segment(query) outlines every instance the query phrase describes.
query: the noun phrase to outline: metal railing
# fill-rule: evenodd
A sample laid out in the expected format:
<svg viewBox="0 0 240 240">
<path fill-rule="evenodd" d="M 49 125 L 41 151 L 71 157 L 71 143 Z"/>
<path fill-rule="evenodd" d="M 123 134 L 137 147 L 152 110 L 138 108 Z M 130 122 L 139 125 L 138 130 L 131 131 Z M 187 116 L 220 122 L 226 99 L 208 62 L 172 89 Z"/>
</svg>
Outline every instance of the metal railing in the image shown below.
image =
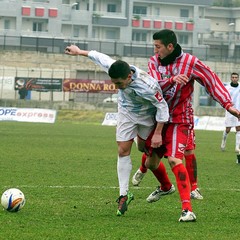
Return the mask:
<svg viewBox="0 0 240 240">
<path fill-rule="evenodd" d="M 63 53 L 66 46 L 73 43 L 77 45 L 83 49 L 93 49 L 114 56 L 140 57 L 147 58 L 153 54 L 153 47 L 152 43 L 136 42 L 122 42 L 111 40 L 113 41 L 85 40 L 79 40 L 73 39 L 59 38 L 51 37 L 53 38 L 38 36 L 40 37 L 32 36 L 17 36 L 1 35 L 0 33 L 0 50 L 6 50 L 33 51 L 51 53 Z M 184 51 L 196 55 L 200 59 L 206 61 L 234 62 L 236 63 L 240 62 L 240 47 L 236 45 L 234 49 L 229 49 L 229 45 L 202 45 L 198 47 L 189 47 L 182 45 Z"/>
</svg>

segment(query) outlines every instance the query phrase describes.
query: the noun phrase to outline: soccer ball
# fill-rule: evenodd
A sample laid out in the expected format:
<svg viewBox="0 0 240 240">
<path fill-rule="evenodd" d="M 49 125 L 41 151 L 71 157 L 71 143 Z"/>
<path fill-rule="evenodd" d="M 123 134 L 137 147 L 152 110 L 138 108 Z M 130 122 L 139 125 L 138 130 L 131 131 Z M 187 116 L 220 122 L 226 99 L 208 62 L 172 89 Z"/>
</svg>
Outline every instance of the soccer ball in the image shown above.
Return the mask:
<svg viewBox="0 0 240 240">
<path fill-rule="evenodd" d="M 10 212 L 18 212 L 25 204 L 25 197 L 22 191 L 16 188 L 11 188 L 9 189 L 8 189 L 2 194 L 1 199 L 1 204 L 5 210 L 9 211 Z"/>
</svg>

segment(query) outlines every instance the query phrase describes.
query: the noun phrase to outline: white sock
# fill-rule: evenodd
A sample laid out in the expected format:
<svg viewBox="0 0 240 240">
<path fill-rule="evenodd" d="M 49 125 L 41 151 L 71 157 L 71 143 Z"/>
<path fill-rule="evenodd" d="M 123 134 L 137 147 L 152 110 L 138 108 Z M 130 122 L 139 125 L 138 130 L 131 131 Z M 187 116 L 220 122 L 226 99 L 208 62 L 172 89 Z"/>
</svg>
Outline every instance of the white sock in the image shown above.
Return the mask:
<svg viewBox="0 0 240 240">
<path fill-rule="evenodd" d="M 238 149 L 240 145 L 240 131 L 237 131 L 236 134 L 236 148 Z"/>
<path fill-rule="evenodd" d="M 223 141 L 226 142 L 227 136 L 228 133 L 225 131 L 223 133 Z"/>
<path fill-rule="evenodd" d="M 118 178 L 119 184 L 120 196 L 123 195 L 123 196 L 126 195 L 129 189 L 129 181 L 132 168 L 132 164 L 130 156 L 120 157 L 118 156 L 117 168 Z"/>
</svg>

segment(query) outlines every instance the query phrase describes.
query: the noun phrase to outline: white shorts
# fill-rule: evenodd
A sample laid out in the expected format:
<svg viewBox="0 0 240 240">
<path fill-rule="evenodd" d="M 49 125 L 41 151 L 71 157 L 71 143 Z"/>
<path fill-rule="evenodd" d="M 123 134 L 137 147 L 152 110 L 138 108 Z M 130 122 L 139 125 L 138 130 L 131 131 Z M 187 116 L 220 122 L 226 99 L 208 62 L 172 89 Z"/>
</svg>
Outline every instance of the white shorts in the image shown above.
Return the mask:
<svg viewBox="0 0 240 240">
<path fill-rule="evenodd" d="M 143 139 L 146 140 L 149 135 L 154 128 L 155 126 L 155 119 L 154 117 L 147 114 L 143 116 L 140 116 L 136 114 L 132 113 L 131 114 L 124 112 L 118 112 L 116 139 L 118 141 L 128 141 L 135 138 L 137 136 L 138 136 Z"/>
<path fill-rule="evenodd" d="M 234 116 L 228 112 L 226 112 L 225 117 L 225 127 L 233 127 L 240 126 L 240 122 L 237 117 Z"/>
</svg>

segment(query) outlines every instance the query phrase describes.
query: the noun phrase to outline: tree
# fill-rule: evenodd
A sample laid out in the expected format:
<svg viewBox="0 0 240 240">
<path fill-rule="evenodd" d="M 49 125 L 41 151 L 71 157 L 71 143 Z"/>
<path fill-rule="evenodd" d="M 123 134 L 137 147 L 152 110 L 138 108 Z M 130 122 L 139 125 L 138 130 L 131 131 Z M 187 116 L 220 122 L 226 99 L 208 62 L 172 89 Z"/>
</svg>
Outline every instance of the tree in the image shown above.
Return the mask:
<svg viewBox="0 0 240 240">
<path fill-rule="evenodd" d="M 226 7 L 240 7 L 240 0 L 214 0 L 213 5 L 213 6 Z"/>
</svg>

